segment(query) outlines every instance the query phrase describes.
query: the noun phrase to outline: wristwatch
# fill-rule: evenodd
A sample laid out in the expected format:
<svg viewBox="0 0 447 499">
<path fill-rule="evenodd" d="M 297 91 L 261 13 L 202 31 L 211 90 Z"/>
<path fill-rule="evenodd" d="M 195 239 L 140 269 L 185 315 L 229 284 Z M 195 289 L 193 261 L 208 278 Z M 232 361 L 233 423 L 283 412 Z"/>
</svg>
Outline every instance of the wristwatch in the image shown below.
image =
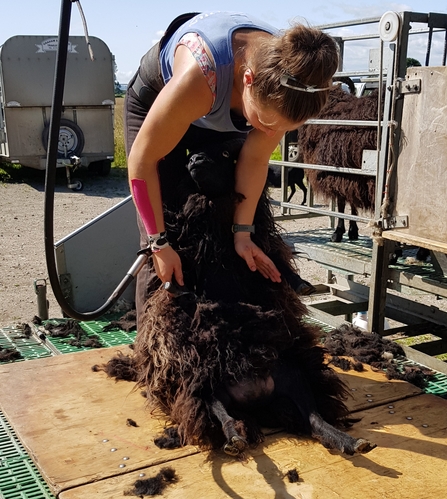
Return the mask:
<svg viewBox="0 0 447 499">
<path fill-rule="evenodd" d="M 240 232 L 246 232 L 255 233 L 255 226 L 253 225 L 249 225 L 233 224 L 232 227 L 232 231 L 233 233 Z"/>
<path fill-rule="evenodd" d="M 166 231 L 157 234 L 149 235 L 149 243 L 152 250 L 154 252 L 160 251 L 160 250 L 165 248 L 165 247 L 169 246 L 169 241 L 168 243 Z"/>
</svg>

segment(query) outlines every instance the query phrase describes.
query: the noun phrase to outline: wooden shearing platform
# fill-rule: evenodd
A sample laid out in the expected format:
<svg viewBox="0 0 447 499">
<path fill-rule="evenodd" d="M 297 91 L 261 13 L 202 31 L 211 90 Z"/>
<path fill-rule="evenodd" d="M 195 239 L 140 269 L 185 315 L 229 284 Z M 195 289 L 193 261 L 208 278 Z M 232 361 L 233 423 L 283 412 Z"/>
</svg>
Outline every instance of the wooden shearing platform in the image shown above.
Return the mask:
<svg viewBox="0 0 447 499">
<path fill-rule="evenodd" d="M 131 382 L 109 380 L 103 372 L 93 372 L 91 366 L 106 362 L 119 350 L 126 354 L 128 347 L 123 346 L 62 355 L 0 366 L 0 408 L 52 491 L 59 499 L 121 498 L 137 479 L 154 477 L 163 466 L 172 466 L 180 480 L 164 490 L 163 497 L 170 498 L 311 498 L 315 499 L 370 498 L 417 499 L 443 497 L 447 488 L 447 475 L 443 472 L 447 455 L 447 400 L 424 393 L 414 386 L 402 381 L 388 381 L 383 374 L 370 371 L 341 373 L 353 394 L 347 405 L 361 420 L 349 431 L 353 434 L 366 437 L 379 446 L 368 454 L 351 457 L 327 450 L 319 443 L 273 430 L 268 433 L 265 443 L 250 451 L 246 463 L 237 462 L 222 452 L 206 454 L 191 446 L 173 450 L 160 450 L 153 443 L 154 437 L 159 434 L 165 423 L 164 415 L 151 413 L 144 409 L 145 400 Z M 286 477 L 287 471 L 297 470 L 300 480 L 291 484 Z M 128 426 L 127 419 L 135 421 L 138 426 Z"/>
</svg>

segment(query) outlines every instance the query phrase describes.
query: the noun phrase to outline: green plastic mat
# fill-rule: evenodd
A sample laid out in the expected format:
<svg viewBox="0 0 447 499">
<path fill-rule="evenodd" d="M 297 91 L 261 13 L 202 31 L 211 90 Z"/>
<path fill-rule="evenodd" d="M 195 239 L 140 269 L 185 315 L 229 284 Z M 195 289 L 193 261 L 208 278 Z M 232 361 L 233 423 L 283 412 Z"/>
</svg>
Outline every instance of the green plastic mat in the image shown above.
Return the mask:
<svg viewBox="0 0 447 499">
<path fill-rule="evenodd" d="M 433 394 L 447 399 L 447 375 L 437 372 L 428 382 L 426 387 L 424 389 L 425 393 Z"/>
<path fill-rule="evenodd" d="M 20 354 L 22 358 L 15 359 L 14 362 L 52 356 L 53 354 L 49 348 L 41 341 L 33 336 L 26 335 L 23 325 L 19 324 L 9 327 L 0 328 L 0 345 L 1 349 L 17 350 Z M 0 361 L 0 365 L 11 361 Z"/>
<path fill-rule="evenodd" d="M 126 332 L 121 330 L 103 331 L 104 326 L 109 325 L 112 320 L 117 320 L 114 318 L 101 319 L 103 320 L 79 322 L 79 324 L 85 333 L 85 339 L 93 337 L 98 340 L 102 347 L 108 347 L 131 344 L 135 341 L 136 331 Z M 84 346 L 78 346 L 70 345 L 69 341 L 77 339 L 72 335 L 64 338 L 56 337 L 52 337 L 47 334 L 45 342 L 49 343 L 56 349 L 57 353 L 63 354 L 92 349 L 96 347 Z M 51 323 L 57 325 L 64 324 L 68 319 L 53 319 L 45 322 L 45 324 Z"/>
<path fill-rule="evenodd" d="M 306 323 L 320 327 L 322 329 L 323 333 L 328 333 L 334 330 L 334 326 L 329 325 L 317 319 L 313 318 L 309 316 L 304 316 L 303 319 Z"/>
<path fill-rule="evenodd" d="M 6 419 L 2 412 L 0 412 L 0 498 L 5 499 L 54 499 L 55 497 L 41 475 L 17 437 L 13 429 Z"/>
</svg>

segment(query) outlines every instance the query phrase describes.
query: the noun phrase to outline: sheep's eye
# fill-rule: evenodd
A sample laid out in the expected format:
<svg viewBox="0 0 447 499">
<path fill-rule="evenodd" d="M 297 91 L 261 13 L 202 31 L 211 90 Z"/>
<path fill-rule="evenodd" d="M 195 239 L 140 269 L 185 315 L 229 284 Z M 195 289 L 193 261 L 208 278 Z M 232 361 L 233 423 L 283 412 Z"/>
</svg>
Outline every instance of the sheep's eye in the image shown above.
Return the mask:
<svg viewBox="0 0 447 499">
<path fill-rule="evenodd" d="M 230 153 L 227 151 L 223 151 L 222 153 L 223 157 L 228 158 L 230 157 Z"/>
</svg>

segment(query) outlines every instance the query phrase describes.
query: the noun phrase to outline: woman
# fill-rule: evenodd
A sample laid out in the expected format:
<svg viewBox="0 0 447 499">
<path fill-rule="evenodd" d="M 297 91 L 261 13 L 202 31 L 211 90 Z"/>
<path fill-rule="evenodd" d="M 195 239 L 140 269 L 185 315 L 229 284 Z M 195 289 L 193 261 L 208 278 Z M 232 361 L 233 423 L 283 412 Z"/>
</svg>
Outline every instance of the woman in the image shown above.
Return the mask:
<svg viewBox="0 0 447 499">
<path fill-rule="evenodd" d="M 236 206 L 233 226 L 235 250 L 246 262 L 250 269 L 275 282 L 281 282 L 281 276 L 271 259 L 254 244 L 250 236 L 256 206 L 266 181 L 269 158 L 286 131 L 296 129 L 308 119 L 318 114 L 326 101 L 332 77 L 338 66 L 338 47 L 331 37 L 317 30 L 297 25 L 282 33 L 266 23 L 246 14 L 223 12 L 211 12 L 199 14 L 186 14 L 173 21 L 161 41 L 142 58 L 139 70 L 129 84 L 126 96 L 125 120 L 129 178 L 131 190 L 138 213 L 142 247 L 151 246 L 156 277 L 148 266 L 138 274 L 137 313 L 141 308 L 157 275 L 163 283 L 174 279 L 183 286 L 182 268 L 179 256 L 166 239 L 163 208 L 174 209 L 179 199 L 175 187 L 184 175 L 187 150 L 195 148 L 201 143 L 222 142 L 234 137 L 246 137 L 236 165 L 235 189 L 246 198 Z"/>
</svg>

